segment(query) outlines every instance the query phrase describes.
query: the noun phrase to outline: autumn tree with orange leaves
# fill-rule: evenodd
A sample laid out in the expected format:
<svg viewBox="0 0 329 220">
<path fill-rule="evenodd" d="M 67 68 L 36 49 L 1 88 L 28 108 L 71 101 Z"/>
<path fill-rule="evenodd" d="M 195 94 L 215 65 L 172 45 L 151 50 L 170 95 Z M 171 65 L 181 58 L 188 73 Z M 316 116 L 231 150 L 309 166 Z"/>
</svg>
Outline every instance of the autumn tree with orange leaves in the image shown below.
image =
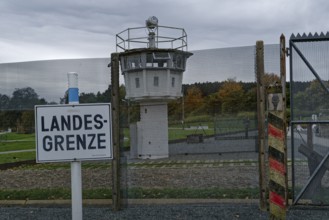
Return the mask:
<svg viewBox="0 0 329 220">
<path fill-rule="evenodd" d="M 185 97 L 184 96 L 185 111 L 188 112 L 192 112 L 192 111 L 200 108 L 201 107 L 202 107 L 204 99 L 203 101 L 203 99 L 201 90 L 197 86 L 193 86 L 187 90 L 187 93 Z"/>
<path fill-rule="evenodd" d="M 224 82 L 224 83 L 218 92 L 218 96 L 222 104 L 222 113 L 236 113 L 244 107 L 244 91 L 242 85 L 234 79 L 229 79 Z"/>
</svg>

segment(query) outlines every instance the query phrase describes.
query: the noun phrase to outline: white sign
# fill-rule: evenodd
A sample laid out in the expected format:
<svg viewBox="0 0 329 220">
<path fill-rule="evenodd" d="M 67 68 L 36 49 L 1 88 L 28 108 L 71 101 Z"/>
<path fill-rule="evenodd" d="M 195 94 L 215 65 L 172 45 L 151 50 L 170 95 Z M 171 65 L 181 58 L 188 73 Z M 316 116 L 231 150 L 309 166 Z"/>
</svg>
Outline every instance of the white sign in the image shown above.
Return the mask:
<svg viewBox="0 0 329 220">
<path fill-rule="evenodd" d="M 271 111 L 283 111 L 283 98 L 282 93 L 275 93 L 273 94 L 268 94 L 268 110 Z"/>
<path fill-rule="evenodd" d="M 35 106 L 36 146 L 36 159 L 38 163 L 47 162 L 72 161 L 113 159 L 112 149 L 111 112 L 111 107 L 109 103 L 103 104 L 89 104 L 67 105 L 43 105 Z"/>
</svg>

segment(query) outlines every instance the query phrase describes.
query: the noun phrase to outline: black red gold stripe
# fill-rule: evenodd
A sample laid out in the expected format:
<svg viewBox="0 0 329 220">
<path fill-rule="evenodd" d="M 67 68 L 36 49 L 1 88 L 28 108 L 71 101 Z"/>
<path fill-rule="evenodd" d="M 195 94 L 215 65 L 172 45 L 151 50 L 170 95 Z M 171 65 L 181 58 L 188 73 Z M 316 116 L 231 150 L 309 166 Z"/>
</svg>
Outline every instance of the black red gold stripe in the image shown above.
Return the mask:
<svg viewBox="0 0 329 220">
<path fill-rule="evenodd" d="M 276 115 L 270 112 L 269 111 L 268 118 L 268 123 L 273 125 L 274 126 L 278 128 L 282 128 L 284 126 L 283 121 L 283 119 L 282 119 Z"/>
<path fill-rule="evenodd" d="M 280 174 L 285 175 L 285 173 L 286 173 L 284 164 L 272 158 L 269 158 L 269 164 L 270 168 L 275 170 L 280 173 Z"/>
<path fill-rule="evenodd" d="M 269 196 L 270 198 L 270 202 L 273 203 L 283 209 L 285 209 L 286 206 L 284 197 L 281 196 L 274 192 L 270 192 Z"/>
<path fill-rule="evenodd" d="M 287 202 L 286 195 L 287 197 L 286 188 L 286 180 L 287 174 L 285 155 L 285 144 L 286 138 L 284 122 L 283 120 L 277 112 L 269 112 L 268 117 L 268 149 L 269 161 L 268 159 L 269 167 L 269 179 L 270 177 L 269 186 L 269 193 L 270 211 L 270 215 L 275 217 L 275 219 L 286 219 L 286 206 L 287 208 L 286 200 Z"/>
<path fill-rule="evenodd" d="M 277 160 L 278 162 L 283 164 L 284 162 L 284 153 L 283 153 L 277 149 L 271 146 L 269 146 L 269 158 L 272 159 Z"/>
<path fill-rule="evenodd" d="M 278 140 L 283 140 L 284 138 L 284 134 L 283 130 L 281 130 L 274 126 L 270 124 L 268 126 L 268 134 L 274 137 L 280 139 Z"/>
</svg>

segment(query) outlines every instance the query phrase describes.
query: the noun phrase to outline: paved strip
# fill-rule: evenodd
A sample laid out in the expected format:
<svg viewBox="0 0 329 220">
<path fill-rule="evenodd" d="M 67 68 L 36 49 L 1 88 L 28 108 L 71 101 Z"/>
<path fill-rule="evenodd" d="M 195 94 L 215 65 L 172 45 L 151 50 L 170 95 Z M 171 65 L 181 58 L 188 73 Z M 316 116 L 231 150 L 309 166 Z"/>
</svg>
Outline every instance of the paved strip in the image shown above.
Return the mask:
<svg viewBox="0 0 329 220">
<path fill-rule="evenodd" d="M 219 202 L 206 200 L 210 203 L 183 203 L 171 204 L 173 203 L 154 204 L 155 201 L 150 200 L 142 204 L 138 204 L 137 201 L 133 204 L 129 199 L 124 208 L 118 212 L 114 212 L 111 208 L 110 204 L 106 201 L 98 206 L 94 203 L 83 208 L 83 219 L 93 219 L 102 220 L 115 219 L 138 220 L 169 219 L 187 219 L 191 220 L 208 219 L 220 219 L 224 220 L 241 219 L 253 219 L 268 220 L 269 216 L 267 212 L 263 212 L 259 210 L 259 205 L 251 200 L 245 200 L 241 203 L 236 200 L 232 201 L 219 200 Z M 72 220 L 70 204 L 59 206 L 52 206 L 52 204 L 44 204 L 40 206 L 36 205 L 14 205 L 0 206 L 0 220 L 19 219 L 29 219 L 38 220 L 51 219 Z M 287 215 L 287 219 L 291 220 L 310 219 L 326 220 L 329 219 L 329 213 L 326 208 L 320 209 L 313 209 L 303 206 L 303 207 L 289 209 Z"/>
<path fill-rule="evenodd" d="M 36 150 L 34 149 L 26 149 L 28 150 L 23 150 L 9 151 L 0 152 L 0 154 L 9 154 L 14 153 L 29 152 L 33 152 Z"/>
</svg>

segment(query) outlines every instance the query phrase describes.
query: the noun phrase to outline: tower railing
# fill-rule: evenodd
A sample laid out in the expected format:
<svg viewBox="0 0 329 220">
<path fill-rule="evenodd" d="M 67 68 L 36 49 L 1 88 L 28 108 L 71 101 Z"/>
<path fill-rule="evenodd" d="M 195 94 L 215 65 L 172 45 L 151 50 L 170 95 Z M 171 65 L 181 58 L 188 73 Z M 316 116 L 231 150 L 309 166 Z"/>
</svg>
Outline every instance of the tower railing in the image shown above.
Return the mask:
<svg viewBox="0 0 329 220">
<path fill-rule="evenodd" d="M 179 50 L 186 51 L 188 50 L 187 45 L 187 35 L 184 29 L 180 28 L 165 26 L 157 26 L 157 28 L 151 31 L 146 27 L 141 27 L 129 28 L 121 32 L 116 35 L 116 52 L 121 52 L 134 49 L 141 48 L 149 48 L 149 33 L 154 31 L 155 35 L 155 44 L 156 48 L 173 49 Z"/>
</svg>

